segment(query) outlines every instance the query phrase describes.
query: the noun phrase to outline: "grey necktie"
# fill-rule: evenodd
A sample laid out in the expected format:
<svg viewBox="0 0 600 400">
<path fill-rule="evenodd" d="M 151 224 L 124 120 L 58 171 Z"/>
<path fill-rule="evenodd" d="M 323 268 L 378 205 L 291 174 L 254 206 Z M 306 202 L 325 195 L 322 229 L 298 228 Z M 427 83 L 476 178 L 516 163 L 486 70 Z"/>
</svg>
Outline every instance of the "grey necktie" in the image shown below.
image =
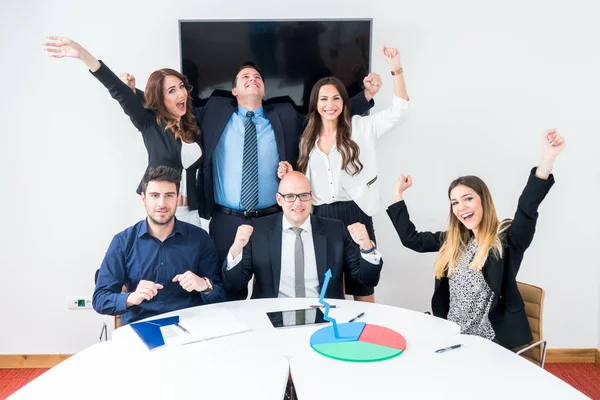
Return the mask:
<svg viewBox="0 0 600 400">
<path fill-rule="evenodd" d="M 294 254 L 295 268 L 295 297 L 306 297 L 305 282 L 304 250 L 303 242 L 301 238 L 302 228 L 290 228 L 296 235 Z"/>
</svg>

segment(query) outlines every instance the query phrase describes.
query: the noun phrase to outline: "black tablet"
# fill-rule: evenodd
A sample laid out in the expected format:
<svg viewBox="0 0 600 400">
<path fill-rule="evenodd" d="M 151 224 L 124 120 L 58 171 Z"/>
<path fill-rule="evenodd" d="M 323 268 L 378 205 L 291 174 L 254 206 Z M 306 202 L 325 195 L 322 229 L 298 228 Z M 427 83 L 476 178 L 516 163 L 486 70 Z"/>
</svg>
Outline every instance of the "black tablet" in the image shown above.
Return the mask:
<svg viewBox="0 0 600 400">
<path fill-rule="evenodd" d="M 275 328 L 280 328 L 310 325 L 328 323 L 324 319 L 323 311 L 319 308 L 310 308 L 306 309 L 302 309 L 281 311 L 267 312 L 267 315 Z"/>
</svg>

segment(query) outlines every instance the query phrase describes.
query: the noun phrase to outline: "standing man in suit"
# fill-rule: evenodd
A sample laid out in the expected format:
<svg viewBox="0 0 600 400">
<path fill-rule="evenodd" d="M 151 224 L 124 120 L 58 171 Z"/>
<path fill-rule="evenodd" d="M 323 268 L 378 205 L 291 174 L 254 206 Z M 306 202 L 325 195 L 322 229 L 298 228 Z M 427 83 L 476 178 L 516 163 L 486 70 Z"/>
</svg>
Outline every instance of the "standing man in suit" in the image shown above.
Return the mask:
<svg viewBox="0 0 600 400">
<path fill-rule="evenodd" d="M 263 75 L 254 63 L 244 63 L 238 70 L 233 80 L 232 93 L 235 99 L 212 95 L 205 106 L 195 111 L 201 128 L 204 153 L 203 175 L 207 211 L 211 217 L 209 232 L 215 243 L 220 262 L 223 262 L 235 237 L 238 226 L 249 223 L 255 219 L 278 213 L 282 209 L 274 202 L 278 184 L 277 169 L 279 161 L 288 161 L 295 167 L 299 153 L 299 140 L 305 124 L 305 116 L 298 113 L 291 103 L 279 103 L 262 106 L 265 93 Z M 373 72 L 364 79 L 365 91 L 351 100 L 352 113 L 362 114 L 372 107 L 372 98 L 380 89 L 381 77 Z M 229 293 L 231 299 L 245 298 L 246 291 L 236 294 Z"/>
<path fill-rule="evenodd" d="M 235 239 L 223 264 L 222 276 L 224 285 L 227 291 L 236 292 L 246 287 L 253 274 L 256 278 L 252 298 L 319 297 L 326 270 L 331 269 L 332 276 L 325 297 L 344 299 L 343 280 L 343 273 L 349 273 L 356 280 L 370 286 L 374 286 L 378 283 L 383 262 L 368 234 L 365 225 L 358 223 L 345 227 L 341 221 L 317 217 L 310 214 L 313 198 L 309 180 L 300 172 L 292 172 L 281 180 L 276 199 L 283 212 L 254 221 L 253 225 L 239 225 Z"/>
</svg>

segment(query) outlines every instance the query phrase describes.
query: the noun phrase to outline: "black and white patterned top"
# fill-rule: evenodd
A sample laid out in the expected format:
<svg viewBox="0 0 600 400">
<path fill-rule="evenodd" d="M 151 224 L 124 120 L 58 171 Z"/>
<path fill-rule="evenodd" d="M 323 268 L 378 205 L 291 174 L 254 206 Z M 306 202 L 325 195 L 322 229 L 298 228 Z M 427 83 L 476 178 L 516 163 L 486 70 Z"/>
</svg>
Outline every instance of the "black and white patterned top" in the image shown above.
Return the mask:
<svg viewBox="0 0 600 400">
<path fill-rule="evenodd" d="M 495 338 L 495 333 L 493 328 L 489 319 L 489 313 L 494 294 L 486 282 L 481 271 L 476 271 L 469 266 L 477 251 L 477 244 L 472 238 L 466 248 L 464 254 L 460 257 L 452 274 L 449 278 L 450 300 L 450 305 L 447 319 L 458 324 L 461 329 L 461 333 L 466 334 L 477 335 L 492 340 Z"/>
</svg>

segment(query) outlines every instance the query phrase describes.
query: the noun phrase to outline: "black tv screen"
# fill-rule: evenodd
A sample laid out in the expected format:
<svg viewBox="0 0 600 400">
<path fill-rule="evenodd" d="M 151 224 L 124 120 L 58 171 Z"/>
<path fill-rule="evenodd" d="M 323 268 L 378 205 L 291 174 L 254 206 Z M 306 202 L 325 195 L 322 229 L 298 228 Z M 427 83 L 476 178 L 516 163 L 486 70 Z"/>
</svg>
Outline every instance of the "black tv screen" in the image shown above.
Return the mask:
<svg viewBox="0 0 600 400">
<path fill-rule="evenodd" d="M 300 109 L 307 107 L 310 91 L 317 80 L 326 76 L 336 76 L 343 82 L 351 96 L 362 90 L 362 80 L 370 70 L 371 37 L 372 21 L 368 19 L 351 20 L 245 21 L 180 21 L 181 65 L 183 74 L 187 76 L 194 88 L 192 94 L 196 103 L 218 89 L 228 91 L 232 89 L 232 80 L 239 66 L 244 62 L 252 61 L 261 69 L 265 79 L 265 99 L 272 99 L 288 95 Z"/>
</svg>

